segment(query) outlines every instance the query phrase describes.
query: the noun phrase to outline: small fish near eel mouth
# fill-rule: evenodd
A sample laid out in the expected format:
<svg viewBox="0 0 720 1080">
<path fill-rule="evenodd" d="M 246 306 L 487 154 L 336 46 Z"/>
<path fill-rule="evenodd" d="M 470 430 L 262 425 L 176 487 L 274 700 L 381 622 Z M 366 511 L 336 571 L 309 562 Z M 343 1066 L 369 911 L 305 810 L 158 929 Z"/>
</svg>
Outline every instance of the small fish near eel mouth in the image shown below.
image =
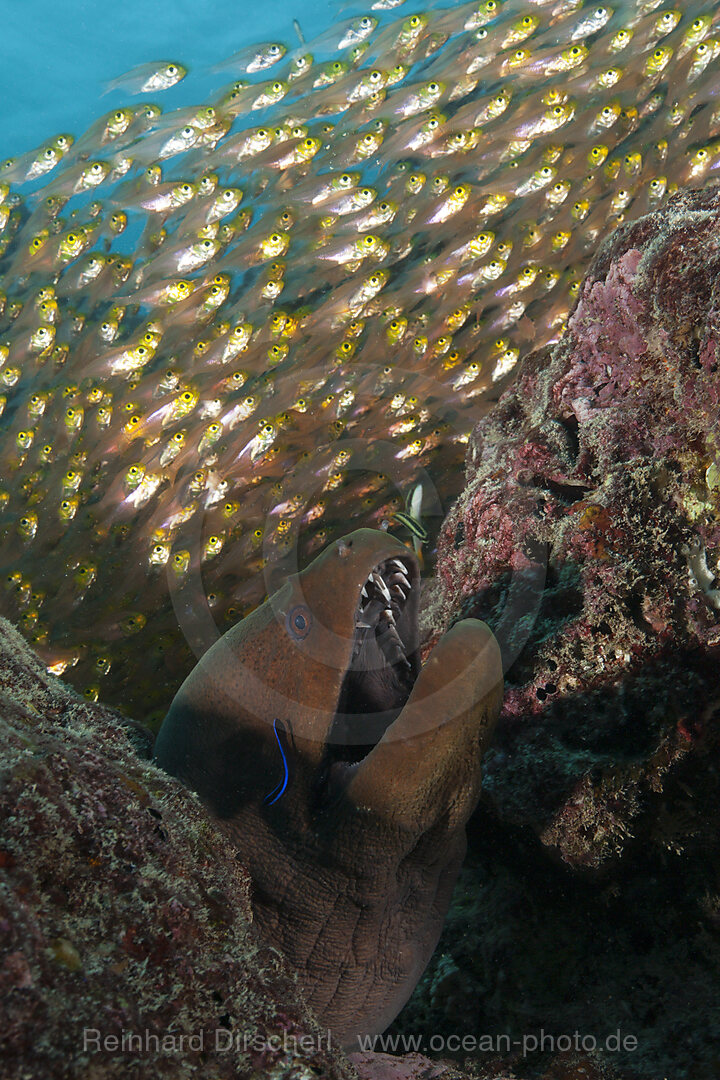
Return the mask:
<svg viewBox="0 0 720 1080">
<path fill-rule="evenodd" d="M 465 850 L 465 825 L 479 799 L 481 762 L 500 710 L 504 685 L 499 647 L 487 625 L 468 618 L 450 628 L 421 667 L 418 630 L 419 570 L 415 555 L 387 533 L 363 528 L 334 543 L 212 646 L 181 686 L 162 725 L 154 749 L 158 764 L 197 792 L 221 829 L 234 841 L 253 881 L 253 912 L 262 935 L 280 948 L 296 971 L 308 1003 L 339 1043 L 352 1046 L 357 1035 L 383 1032 L 408 999 L 436 946 Z"/>
</svg>

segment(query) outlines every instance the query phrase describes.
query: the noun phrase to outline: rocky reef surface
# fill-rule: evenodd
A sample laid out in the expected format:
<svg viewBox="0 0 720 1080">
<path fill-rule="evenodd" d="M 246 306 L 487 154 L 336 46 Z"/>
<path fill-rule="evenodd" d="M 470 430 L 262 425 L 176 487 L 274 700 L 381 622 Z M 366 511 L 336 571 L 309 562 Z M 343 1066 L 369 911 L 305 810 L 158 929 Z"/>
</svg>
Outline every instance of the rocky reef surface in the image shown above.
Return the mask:
<svg viewBox="0 0 720 1080">
<path fill-rule="evenodd" d="M 496 406 L 478 425 L 469 444 L 466 487 L 443 526 L 438 552 L 438 572 L 425 603 L 425 628 L 429 645 L 461 616 L 486 619 L 502 643 L 507 689 L 496 742 L 484 761 L 484 804 L 474 819 L 469 858 L 442 943 L 402 1024 L 434 1029 L 584 1031 L 599 1038 L 618 1028 L 638 1038 L 636 1050 L 614 1058 L 631 1076 L 714 1077 L 720 1074 L 720 1020 L 714 1005 L 720 970 L 720 563 L 720 188 L 676 194 L 664 209 L 617 229 L 593 259 L 562 341 L 529 355 Z"/>
<path fill-rule="evenodd" d="M 8 622 L 0 620 L 0 1051 L 2 1080 L 71 1077 L 75 1080 L 121 1077 L 276 1078 L 349 1080 L 356 1071 L 331 1048 L 299 996 L 295 982 L 277 951 L 259 939 L 252 925 L 248 878 L 232 847 L 213 826 L 195 796 L 143 759 L 143 736 L 114 711 L 83 700 L 51 675 Z M 139 1035 L 143 1043 L 122 1048 L 122 1036 Z"/>
</svg>

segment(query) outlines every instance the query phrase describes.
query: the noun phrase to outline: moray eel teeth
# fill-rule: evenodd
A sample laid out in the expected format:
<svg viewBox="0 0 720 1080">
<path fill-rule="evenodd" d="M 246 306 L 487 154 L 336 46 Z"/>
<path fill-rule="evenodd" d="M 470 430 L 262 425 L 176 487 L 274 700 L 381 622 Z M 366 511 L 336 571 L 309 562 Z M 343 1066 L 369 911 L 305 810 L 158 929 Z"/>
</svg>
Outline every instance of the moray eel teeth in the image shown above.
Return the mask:
<svg viewBox="0 0 720 1080">
<path fill-rule="evenodd" d="M 379 1033 L 390 1023 L 410 995 L 436 945 L 465 848 L 465 825 L 479 798 L 481 762 L 503 699 L 499 646 L 485 623 L 467 619 L 450 628 L 421 666 L 418 627 L 420 577 L 416 556 L 386 532 L 363 529 L 334 543 L 212 646 L 180 688 L 162 725 L 154 750 L 158 763 L 198 793 L 221 828 L 232 838 L 252 878 L 254 915 L 260 932 L 284 952 L 319 1019 L 347 1046 L 358 1034 Z"/>
</svg>

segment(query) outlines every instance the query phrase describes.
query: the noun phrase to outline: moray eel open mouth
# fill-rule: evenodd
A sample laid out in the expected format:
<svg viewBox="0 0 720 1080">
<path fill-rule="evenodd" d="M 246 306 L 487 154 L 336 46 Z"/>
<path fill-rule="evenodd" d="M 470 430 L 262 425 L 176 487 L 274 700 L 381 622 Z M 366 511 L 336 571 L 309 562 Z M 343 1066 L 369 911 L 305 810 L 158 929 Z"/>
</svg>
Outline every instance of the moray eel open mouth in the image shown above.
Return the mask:
<svg viewBox="0 0 720 1080">
<path fill-rule="evenodd" d="M 328 739 L 328 752 L 333 759 L 351 762 L 361 759 L 395 720 L 407 701 L 420 670 L 418 639 L 418 614 L 420 583 L 418 566 L 414 557 L 409 554 L 386 559 L 372 568 L 360 591 L 356 609 L 351 659 L 341 686 L 336 714 Z"/>
<path fill-rule="evenodd" d="M 465 848 L 465 824 L 479 799 L 481 762 L 500 709 L 503 682 L 499 647 L 486 624 L 465 619 L 448 630 L 421 667 L 418 628 L 420 577 L 415 555 L 389 534 L 363 528 L 334 543 L 212 646 L 179 689 L 158 735 L 155 752 L 158 763 L 198 793 L 218 825 L 231 839 L 251 877 L 254 918 L 260 933 L 279 947 L 297 972 L 309 1005 L 337 1039 L 350 1047 L 356 1035 L 383 1031 L 407 1000 L 436 945 Z"/>
</svg>

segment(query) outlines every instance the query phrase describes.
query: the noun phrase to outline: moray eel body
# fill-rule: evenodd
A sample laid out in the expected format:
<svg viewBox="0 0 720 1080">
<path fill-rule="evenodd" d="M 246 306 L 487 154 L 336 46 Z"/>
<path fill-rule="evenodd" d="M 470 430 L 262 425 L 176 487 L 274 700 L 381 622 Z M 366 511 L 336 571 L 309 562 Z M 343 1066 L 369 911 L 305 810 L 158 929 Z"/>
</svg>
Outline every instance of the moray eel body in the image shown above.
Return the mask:
<svg viewBox="0 0 720 1080">
<path fill-rule="evenodd" d="M 382 1032 L 404 1005 L 435 948 L 465 849 L 465 824 L 479 798 L 481 761 L 503 699 L 499 646 L 485 623 L 468 619 L 452 627 L 421 667 L 417 631 L 419 572 L 414 554 L 386 533 L 362 529 L 335 543 L 214 644 L 180 688 L 159 733 L 155 750 L 157 763 L 195 790 L 236 845 L 252 876 L 254 910 L 261 933 L 280 947 L 299 974 L 309 1004 L 338 1039 L 348 1046 L 358 1034 Z"/>
</svg>

